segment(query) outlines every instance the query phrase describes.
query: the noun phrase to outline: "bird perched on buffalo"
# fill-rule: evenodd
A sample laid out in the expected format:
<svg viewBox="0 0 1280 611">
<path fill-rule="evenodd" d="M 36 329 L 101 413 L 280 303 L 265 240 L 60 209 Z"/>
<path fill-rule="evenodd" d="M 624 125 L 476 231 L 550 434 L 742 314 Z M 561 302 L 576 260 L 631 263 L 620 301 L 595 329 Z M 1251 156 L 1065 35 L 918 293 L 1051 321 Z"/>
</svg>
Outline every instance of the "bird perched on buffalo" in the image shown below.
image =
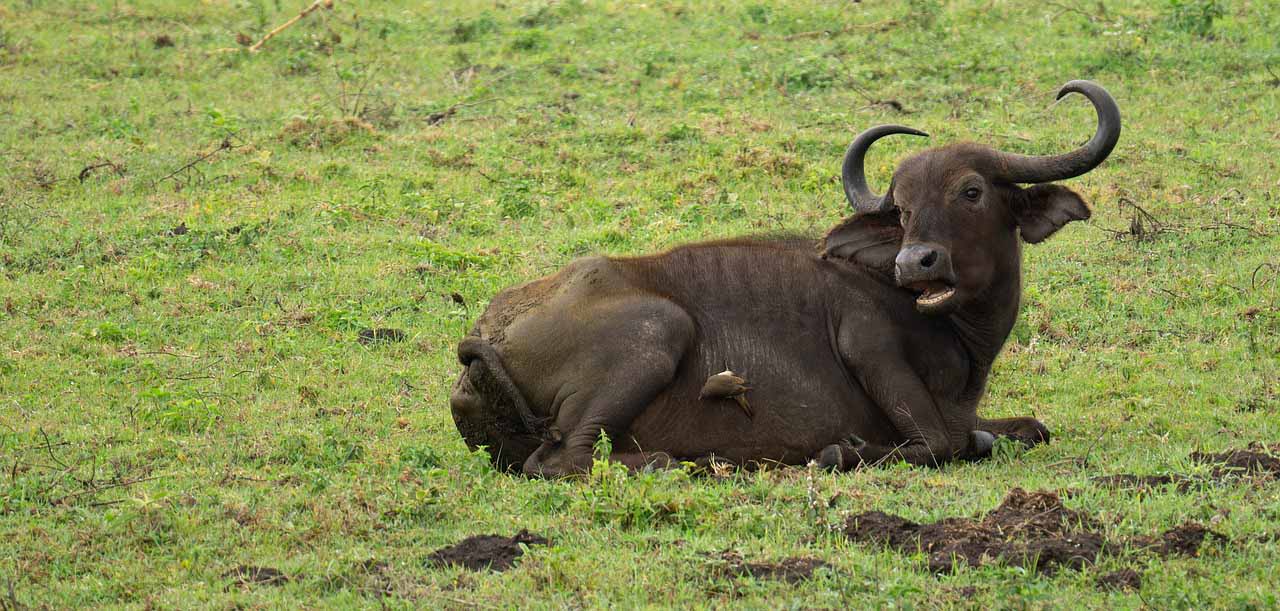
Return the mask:
<svg viewBox="0 0 1280 611">
<path fill-rule="evenodd" d="M 700 393 L 699 399 L 703 400 L 712 399 L 734 399 L 749 418 L 753 418 L 753 413 L 744 394 L 751 389 L 746 383 L 745 379 L 740 377 L 730 370 L 709 376 Z"/>
</svg>

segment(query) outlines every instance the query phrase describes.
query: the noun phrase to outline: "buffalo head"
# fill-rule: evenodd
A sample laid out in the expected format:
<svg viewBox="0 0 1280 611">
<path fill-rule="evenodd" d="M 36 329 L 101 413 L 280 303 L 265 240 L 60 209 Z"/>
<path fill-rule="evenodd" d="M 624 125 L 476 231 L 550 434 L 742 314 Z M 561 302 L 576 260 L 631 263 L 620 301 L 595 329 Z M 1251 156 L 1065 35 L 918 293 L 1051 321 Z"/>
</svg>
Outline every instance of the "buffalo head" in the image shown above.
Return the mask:
<svg viewBox="0 0 1280 611">
<path fill-rule="evenodd" d="M 1093 82 L 1076 80 L 1063 85 L 1057 97 L 1080 92 L 1093 103 L 1099 119 L 1094 137 L 1077 150 L 1054 156 L 1023 156 L 965 142 L 919 152 L 900 163 L 885 195 L 872 194 L 865 179 L 863 161 L 868 148 L 879 138 L 893 134 L 927 135 L 915 129 L 894 125 L 876 126 L 858 135 L 848 149 L 841 169 L 845 193 L 856 214 L 827 234 L 823 255 L 852 259 L 892 275 L 899 286 L 918 292 L 916 308 L 926 314 L 947 314 L 985 295 L 1001 274 L 1018 273 L 1019 240 L 1038 244 L 1070 221 L 1088 219 L 1091 213 L 1079 195 L 1069 189 L 1049 183 L 1082 175 L 1106 160 L 1120 136 L 1120 115 L 1114 99 L 1101 87 Z"/>
</svg>

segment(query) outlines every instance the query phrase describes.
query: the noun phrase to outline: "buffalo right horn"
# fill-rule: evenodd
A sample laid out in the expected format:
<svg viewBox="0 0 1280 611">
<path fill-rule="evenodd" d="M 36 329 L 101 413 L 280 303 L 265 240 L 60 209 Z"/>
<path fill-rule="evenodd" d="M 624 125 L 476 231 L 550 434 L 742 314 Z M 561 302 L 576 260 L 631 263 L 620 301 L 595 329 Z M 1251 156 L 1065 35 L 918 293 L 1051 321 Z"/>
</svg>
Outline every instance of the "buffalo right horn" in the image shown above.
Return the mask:
<svg viewBox="0 0 1280 611">
<path fill-rule="evenodd" d="M 866 130 L 859 134 L 848 147 L 843 161 L 841 177 L 846 197 L 855 212 L 874 213 L 884 211 L 885 197 L 871 192 L 866 182 L 864 163 L 866 151 L 874 142 L 883 137 L 894 134 L 905 134 L 928 137 L 926 133 L 909 127 L 898 125 L 880 125 Z"/>
<path fill-rule="evenodd" d="M 1076 150 L 1059 155 L 1041 156 L 1029 156 L 1010 153 L 998 152 L 996 173 L 1005 181 L 1013 183 L 1044 183 L 1076 177 L 1088 172 L 1103 162 L 1110 154 L 1118 141 L 1121 130 L 1121 119 L 1117 104 L 1110 94 L 1098 84 L 1087 80 L 1074 80 L 1065 84 L 1055 97 L 1060 100 L 1071 93 L 1082 93 L 1094 106 L 1098 119 L 1097 131 L 1086 144 Z"/>
</svg>

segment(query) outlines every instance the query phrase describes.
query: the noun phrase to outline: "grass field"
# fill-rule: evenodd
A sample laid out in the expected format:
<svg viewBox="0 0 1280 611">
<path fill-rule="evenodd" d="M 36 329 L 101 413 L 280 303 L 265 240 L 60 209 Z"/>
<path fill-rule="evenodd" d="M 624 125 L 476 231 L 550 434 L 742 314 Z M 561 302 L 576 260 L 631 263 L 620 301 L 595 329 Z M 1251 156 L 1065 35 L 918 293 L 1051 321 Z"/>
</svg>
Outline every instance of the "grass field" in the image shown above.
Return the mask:
<svg viewBox="0 0 1280 611">
<path fill-rule="evenodd" d="M 255 40 L 308 4 L 301 0 L 107 1 L 0 0 L 0 607 L 574 607 L 578 606 L 1276 608 L 1280 485 L 1264 477 L 1217 479 L 1188 455 L 1280 440 L 1280 5 L 1250 0 L 743 2 L 335 2 L 248 54 L 236 37 Z M 644 254 L 690 240 L 781 231 L 819 235 L 848 212 L 836 177 L 842 150 L 859 129 L 892 121 L 928 130 L 935 145 L 969 139 L 1028 154 L 1063 152 L 1093 133 L 1093 110 L 1078 95 L 1050 109 L 1056 87 L 1075 77 L 1100 81 L 1119 99 L 1126 131 L 1108 163 L 1070 185 L 1093 205 L 1094 216 L 1027 250 L 1023 314 L 991 378 L 984 414 L 1038 416 L 1057 434 L 1054 443 L 1025 452 L 1005 445 L 991 461 L 929 469 L 894 465 L 835 476 L 792 468 L 708 480 L 680 471 L 630 476 L 602 467 L 587 481 L 534 481 L 498 474 L 462 444 L 449 415 L 447 393 L 459 370 L 453 348 L 494 293 L 588 253 Z M 1221 533 L 1193 557 L 1129 554 L 1049 575 L 1001 564 L 934 576 L 920 556 L 847 541 L 837 529 L 847 516 L 874 508 L 920 522 L 988 512 L 1013 488 L 1061 492 L 1067 506 L 1098 518 L 1112 537 L 1152 534 L 1190 519 Z M 505 573 L 434 567 L 430 552 L 474 533 L 516 534 L 522 527 L 551 539 Z M 730 576 L 722 565 L 726 550 L 755 563 L 810 556 L 832 565 L 800 583 Z M 1193 475 L 1194 485 L 1118 492 L 1090 479 L 1120 473 Z M 875 148 L 868 175 L 879 188 L 917 139 L 892 138 Z M 1142 572 L 1140 590 L 1105 590 L 1097 576 L 1126 567 Z M 240 566 L 276 568 L 288 581 L 242 585 L 232 573 Z M 358 342 L 362 329 L 401 329 L 404 341 Z"/>
</svg>

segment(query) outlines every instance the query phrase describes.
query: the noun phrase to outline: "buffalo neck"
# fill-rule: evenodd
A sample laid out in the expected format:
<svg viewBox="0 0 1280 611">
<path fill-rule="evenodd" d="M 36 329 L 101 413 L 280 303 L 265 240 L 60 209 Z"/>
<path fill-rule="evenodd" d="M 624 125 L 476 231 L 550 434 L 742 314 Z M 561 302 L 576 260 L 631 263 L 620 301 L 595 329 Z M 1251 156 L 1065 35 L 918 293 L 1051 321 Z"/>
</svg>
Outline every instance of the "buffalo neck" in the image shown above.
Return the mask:
<svg viewBox="0 0 1280 611">
<path fill-rule="evenodd" d="M 1015 255 L 995 270 L 993 283 L 984 294 L 972 300 L 948 317 L 962 344 L 985 375 L 1006 341 L 1017 319 L 1020 304 L 1021 286 L 1021 247 L 1016 241 L 1012 246 Z"/>
</svg>

